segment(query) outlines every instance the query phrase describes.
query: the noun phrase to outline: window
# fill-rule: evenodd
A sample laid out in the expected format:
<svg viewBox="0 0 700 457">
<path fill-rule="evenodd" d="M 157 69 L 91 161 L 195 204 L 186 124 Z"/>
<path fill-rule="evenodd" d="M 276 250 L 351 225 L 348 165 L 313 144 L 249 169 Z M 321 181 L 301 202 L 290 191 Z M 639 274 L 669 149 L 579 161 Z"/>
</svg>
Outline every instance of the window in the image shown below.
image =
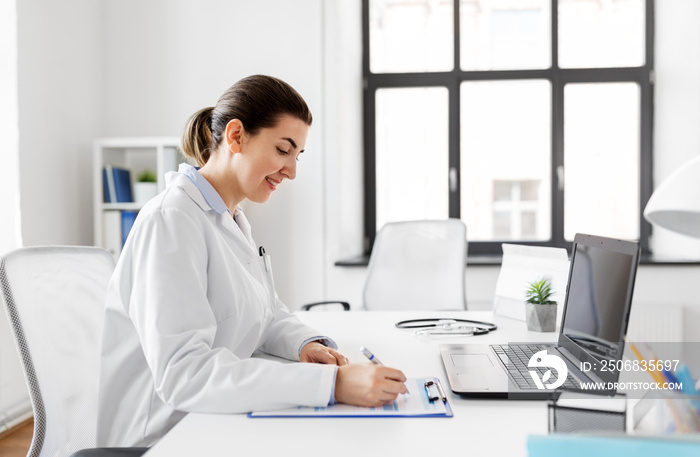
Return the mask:
<svg viewBox="0 0 700 457">
<path fill-rule="evenodd" d="M 390 221 L 455 217 L 466 222 L 471 254 L 499 254 L 502 242 L 569 247 L 576 232 L 639 240 L 647 252 L 650 227 L 642 218 L 641 211 L 651 192 L 651 151 L 653 52 L 653 0 L 363 0 L 363 72 L 365 83 L 365 234 L 369 248 L 379 227 Z"/>
</svg>

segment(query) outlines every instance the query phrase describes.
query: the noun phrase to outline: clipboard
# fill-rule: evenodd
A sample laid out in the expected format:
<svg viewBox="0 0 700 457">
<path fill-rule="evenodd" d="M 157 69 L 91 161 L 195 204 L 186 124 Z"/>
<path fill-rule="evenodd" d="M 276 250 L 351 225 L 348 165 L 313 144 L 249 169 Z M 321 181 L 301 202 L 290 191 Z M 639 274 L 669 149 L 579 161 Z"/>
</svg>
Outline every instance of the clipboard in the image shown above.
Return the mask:
<svg viewBox="0 0 700 457">
<path fill-rule="evenodd" d="M 359 418 L 388 417 L 453 417 L 453 413 L 439 379 L 434 377 L 426 377 L 424 378 L 409 378 L 406 383 L 409 393 L 400 396 L 392 403 L 379 407 L 364 407 L 348 405 L 339 403 L 323 407 L 306 407 L 302 406 L 280 410 L 252 412 L 247 415 L 251 418 L 296 418 L 333 417 L 340 418 L 355 417 Z"/>
</svg>

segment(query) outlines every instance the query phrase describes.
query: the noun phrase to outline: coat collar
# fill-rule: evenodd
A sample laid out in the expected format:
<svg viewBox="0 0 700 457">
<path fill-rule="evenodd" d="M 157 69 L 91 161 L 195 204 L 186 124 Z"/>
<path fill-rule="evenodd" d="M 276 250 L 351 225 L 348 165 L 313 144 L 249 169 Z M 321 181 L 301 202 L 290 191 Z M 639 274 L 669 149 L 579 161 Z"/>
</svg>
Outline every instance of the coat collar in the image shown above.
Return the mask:
<svg viewBox="0 0 700 457">
<path fill-rule="evenodd" d="M 251 227 L 242 209 L 239 206 L 236 213 L 235 220 L 219 195 L 209 182 L 197 172 L 195 168 L 187 164 L 181 164 L 178 172 L 170 172 L 166 174 L 166 187 L 179 187 L 205 212 L 211 211 L 217 213 L 219 221 L 223 226 L 234 234 L 236 238 L 243 242 L 255 253 L 257 253 L 257 248 L 252 237 Z"/>
</svg>

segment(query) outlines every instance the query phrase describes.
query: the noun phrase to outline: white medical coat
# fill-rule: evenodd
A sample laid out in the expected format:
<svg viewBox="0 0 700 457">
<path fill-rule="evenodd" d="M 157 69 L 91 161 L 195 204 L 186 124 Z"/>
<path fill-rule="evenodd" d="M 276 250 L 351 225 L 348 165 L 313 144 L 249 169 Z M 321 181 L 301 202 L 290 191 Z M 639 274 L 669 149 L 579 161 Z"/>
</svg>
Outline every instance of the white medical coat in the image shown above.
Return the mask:
<svg viewBox="0 0 700 457">
<path fill-rule="evenodd" d="M 336 366 L 316 364 L 286 363 L 259 358 L 250 358 L 254 351 L 259 350 L 291 360 L 298 360 L 301 343 L 320 334 L 302 323 L 276 297 L 272 281 L 250 233 L 250 227 L 242 212 L 237 217 L 238 225 L 230 215 L 213 211 L 193 182 L 181 173 L 168 174 L 168 188 L 141 209 L 109 285 L 106 305 L 99 398 L 97 446 L 151 446 L 188 412 L 236 413 L 301 405 L 324 406 L 329 403 Z"/>
</svg>

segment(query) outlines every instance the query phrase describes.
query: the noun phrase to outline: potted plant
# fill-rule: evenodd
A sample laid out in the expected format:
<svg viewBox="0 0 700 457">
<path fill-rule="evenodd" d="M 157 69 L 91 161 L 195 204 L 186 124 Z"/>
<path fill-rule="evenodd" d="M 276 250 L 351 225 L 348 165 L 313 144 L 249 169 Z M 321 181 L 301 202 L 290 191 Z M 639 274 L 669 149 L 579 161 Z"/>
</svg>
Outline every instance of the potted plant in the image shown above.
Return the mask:
<svg viewBox="0 0 700 457">
<path fill-rule="evenodd" d="M 138 203 L 143 204 L 157 195 L 157 179 L 156 174 L 149 170 L 145 170 L 137 175 L 137 181 L 134 185 L 134 200 Z"/>
<path fill-rule="evenodd" d="M 543 332 L 553 332 L 556 326 L 557 306 L 557 302 L 550 299 L 554 292 L 548 279 L 541 279 L 529 283 L 525 294 L 526 302 L 526 319 L 528 330 Z"/>
</svg>

